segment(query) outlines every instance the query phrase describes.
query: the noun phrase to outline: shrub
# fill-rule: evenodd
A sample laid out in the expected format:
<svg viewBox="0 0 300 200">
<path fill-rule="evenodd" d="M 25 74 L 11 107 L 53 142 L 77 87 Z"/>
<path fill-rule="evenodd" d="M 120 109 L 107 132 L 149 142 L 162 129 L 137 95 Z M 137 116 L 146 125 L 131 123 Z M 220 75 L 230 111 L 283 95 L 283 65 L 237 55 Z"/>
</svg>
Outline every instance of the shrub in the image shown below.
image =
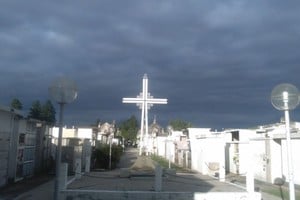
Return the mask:
<svg viewBox="0 0 300 200">
<path fill-rule="evenodd" d="M 92 157 L 93 159 L 93 166 L 94 168 L 109 169 L 109 159 L 110 145 L 104 144 L 101 145 L 101 146 L 95 149 L 94 149 Z M 120 158 L 122 154 L 122 147 L 118 145 L 113 144 L 112 146 L 111 153 L 111 169 L 117 168 L 116 167 L 120 160 Z"/>
</svg>

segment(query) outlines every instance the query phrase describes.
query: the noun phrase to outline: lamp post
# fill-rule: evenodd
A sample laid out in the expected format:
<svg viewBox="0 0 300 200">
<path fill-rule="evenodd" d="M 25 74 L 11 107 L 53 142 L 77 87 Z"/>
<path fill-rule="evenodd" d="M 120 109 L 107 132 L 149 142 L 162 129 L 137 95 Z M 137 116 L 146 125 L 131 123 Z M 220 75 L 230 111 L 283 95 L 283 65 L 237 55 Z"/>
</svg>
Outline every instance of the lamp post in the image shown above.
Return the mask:
<svg viewBox="0 0 300 200">
<path fill-rule="evenodd" d="M 112 166 L 112 142 L 113 136 L 114 135 L 110 134 L 109 139 L 109 170 L 111 170 Z"/>
<path fill-rule="evenodd" d="M 271 102 L 274 107 L 279 110 L 283 110 L 285 114 L 286 137 L 287 155 L 287 159 L 288 161 L 287 166 L 288 170 L 289 190 L 289 194 L 290 200 L 295 200 L 295 192 L 294 183 L 293 166 L 292 159 L 291 144 L 290 131 L 290 127 L 289 110 L 292 110 L 296 108 L 299 103 L 299 92 L 297 88 L 293 85 L 285 83 L 284 84 L 280 84 L 275 87 L 272 91 L 271 96 Z"/>
<path fill-rule="evenodd" d="M 171 169 L 171 151 L 170 142 L 172 142 L 171 135 L 172 137 L 172 127 L 170 126 L 167 127 L 168 132 L 167 141 L 168 153 L 167 157 L 168 155 L 168 168 Z"/>
<path fill-rule="evenodd" d="M 76 99 L 78 91 L 77 90 L 76 84 L 71 80 L 64 78 L 61 77 L 53 82 L 50 86 L 49 89 L 49 93 L 52 98 L 59 104 L 59 130 L 57 147 L 56 154 L 56 173 L 55 182 L 54 195 L 54 199 L 57 200 L 59 199 L 59 191 L 61 187 L 59 179 L 61 175 L 60 174 L 61 155 L 62 137 L 63 116 L 64 106 L 65 104 L 70 103 Z"/>
</svg>

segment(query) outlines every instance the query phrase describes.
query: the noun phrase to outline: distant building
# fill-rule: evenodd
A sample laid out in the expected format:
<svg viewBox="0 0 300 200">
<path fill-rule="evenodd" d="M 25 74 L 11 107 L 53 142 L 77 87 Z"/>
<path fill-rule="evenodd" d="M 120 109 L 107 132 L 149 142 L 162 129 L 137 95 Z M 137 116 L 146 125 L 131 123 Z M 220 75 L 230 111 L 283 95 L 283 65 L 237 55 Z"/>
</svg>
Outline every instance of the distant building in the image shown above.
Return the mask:
<svg viewBox="0 0 300 200">
<path fill-rule="evenodd" d="M 85 169 L 87 161 L 87 159 L 90 160 L 91 156 L 91 150 L 92 146 L 91 146 L 93 138 L 93 128 L 91 127 L 70 127 L 72 128 L 63 127 L 62 132 L 62 162 L 64 162 L 68 163 L 68 170 L 69 174 L 75 173 L 78 160 L 79 159 L 81 160 L 80 161 L 82 169 Z M 51 133 L 53 137 L 53 139 L 52 143 L 56 145 L 57 145 L 58 139 L 59 127 L 54 127 L 51 129 Z M 52 155 L 54 159 L 56 155 L 54 150 Z"/>
<path fill-rule="evenodd" d="M 159 136 L 163 136 L 167 134 L 166 132 L 165 134 L 164 128 L 163 128 L 157 123 L 156 118 L 155 116 L 152 123 L 149 127 L 149 135 L 154 138 Z"/>
<path fill-rule="evenodd" d="M 146 146 L 148 153 L 155 154 L 157 151 L 157 143 L 156 141 L 157 137 L 164 136 L 168 135 L 167 134 L 161 126 L 157 123 L 156 118 L 155 116 L 154 118 L 152 124 L 149 125 L 148 130 L 148 138 L 146 138 L 146 135 L 143 136 L 146 143 L 147 143 Z M 137 144 L 139 145 L 141 134 L 141 130 L 139 130 L 137 134 Z M 143 133 L 146 134 L 146 130 L 144 130 Z M 145 126 L 144 129 L 146 128 Z"/>
<path fill-rule="evenodd" d="M 111 124 L 107 122 L 103 123 L 104 124 L 99 123 L 97 128 L 94 129 L 95 140 L 101 143 L 109 143 L 109 138 L 111 137 L 113 138 L 117 132 L 116 126 L 114 120 Z"/>
</svg>

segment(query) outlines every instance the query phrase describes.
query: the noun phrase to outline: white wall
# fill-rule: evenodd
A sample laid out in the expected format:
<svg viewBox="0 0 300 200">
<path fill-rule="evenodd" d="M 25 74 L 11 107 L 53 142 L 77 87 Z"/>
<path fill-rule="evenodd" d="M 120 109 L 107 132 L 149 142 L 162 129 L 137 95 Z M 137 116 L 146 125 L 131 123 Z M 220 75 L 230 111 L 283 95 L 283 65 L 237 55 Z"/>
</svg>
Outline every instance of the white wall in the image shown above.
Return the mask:
<svg viewBox="0 0 300 200">
<path fill-rule="evenodd" d="M 56 138 L 58 138 L 59 131 L 59 127 L 52 127 L 52 129 L 51 127 L 49 131 L 50 135 L 51 135 Z"/>
<path fill-rule="evenodd" d="M 169 160 L 170 158 L 171 162 L 175 162 L 175 145 L 172 138 L 169 138 L 165 136 L 158 136 L 160 137 L 156 137 L 157 151 L 155 153 L 158 155 L 163 157 L 168 160 Z"/>
<path fill-rule="evenodd" d="M 202 145 L 201 147 L 201 141 L 198 139 L 197 138 L 201 136 L 205 137 L 210 134 L 210 128 L 188 128 L 189 136 L 190 140 L 191 156 L 191 169 L 195 170 L 202 173 L 207 173 L 207 168 L 205 165 L 205 147 Z"/>
<path fill-rule="evenodd" d="M 288 180 L 287 160 L 286 145 L 286 140 L 282 139 L 273 139 L 272 135 L 278 134 L 282 134 L 284 131 L 282 126 L 274 127 L 274 131 L 269 132 L 270 138 L 266 138 L 265 135 L 260 134 L 256 134 L 255 130 L 248 130 L 242 129 L 238 130 L 240 139 L 238 146 L 239 152 L 239 174 L 246 174 L 250 165 L 252 166 L 255 178 L 259 180 L 268 182 L 273 183 L 275 178 L 281 178 L 283 174 Z M 294 180 L 295 184 L 300 184 L 300 158 L 297 154 L 297 152 L 300 152 L 300 138 L 292 138 L 292 151 L 294 174 Z M 229 158 L 230 160 L 230 172 L 236 173 L 236 167 L 233 162 L 234 150 L 234 145 L 238 145 L 237 144 L 230 144 L 229 150 L 230 154 Z M 250 140 L 250 144 L 246 144 L 249 142 Z"/>
<path fill-rule="evenodd" d="M 229 154 L 228 159 L 230 160 L 226 162 L 230 163 L 229 164 L 229 169 L 226 169 L 230 171 L 229 172 L 233 173 L 237 173 L 238 169 L 238 166 L 235 164 L 234 159 L 234 158 L 236 155 L 234 151 L 235 145 L 238 145 L 236 144 L 228 144 L 228 148 Z"/>
<path fill-rule="evenodd" d="M 282 178 L 282 148 L 280 140 L 277 143 L 275 140 L 271 140 L 270 142 L 270 146 L 271 150 L 272 150 L 270 154 L 271 174 L 271 182 L 274 182 L 274 179 L 277 178 Z"/>
<path fill-rule="evenodd" d="M 218 163 L 218 166 L 221 167 L 225 168 L 225 143 L 224 139 L 221 135 L 220 137 L 212 137 L 199 139 L 195 138 L 191 138 L 190 140 L 191 148 L 191 167 L 192 169 L 204 174 L 209 174 L 213 173 L 214 169 L 211 164 L 216 163 Z"/>
<path fill-rule="evenodd" d="M 252 156 L 253 162 L 253 167 L 254 177 L 259 180 L 265 181 L 266 179 L 266 170 L 265 166 L 266 162 L 264 159 L 265 155 L 266 157 L 265 146 L 265 142 L 264 140 L 261 140 L 253 142 L 252 149 L 253 158 Z"/>
<path fill-rule="evenodd" d="M 293 139 L 291 144 L 292 148 L 293 160 L 294 176 L 294 180 L 296 184 L 300 185 L 300 158 L 299 154 L 300 150 L 300 139 Z"/>
<path fill-rule="evenodd" d="M 165 157 L 166 155 L 166 141 L 167 137 L 159 136 L 160 137 L 156 137 L 157 149 L 157 150 L 156 154 L 160 156 Z"/>
<path fill-rule="evenodd" d="M 253 165 L 254 177 L 259 180 L 268 182 L 273 183 L 276 178 L 280 178 L 284 175 L 288 181 L 287 157 L 286 148 L 286 140 L 282 139 L 277 139 L 275 140 L 271 138 L 267 139 L 267 138 L 262 140 L 256 140 L 250 141 L 251 145 L 248 151 L 252 154 L 252 161 Z M 292 152 L 294 175 L 294 183 L 300 185 L 300 157 L 297 155 L 300 151 L 300 139 L 292 139 Z M 245 152 L 241 151 L 240 154 L 241 164 L 247 163 L 245 156 L 246 150 Z M 267 140 L 268 140 L 270 144 L 270 149 L 267 153 Z"/>
<path fill-rule="evenodd" d="M 294 183 L 300 185 L 300 158 L 299 154 L 300 150 L 300 139 L 292 139 L 291 145 L 292 151 L 292 159 L 294 175 Z M 282 140 L 282 153 L 283 173 L 285 176 L 288 181 L 288 176 L 287 161 L 286 144 L 286 140 Z"/>
<path fill-rule="evenodd" d="M 92 128 L 78 128 L 77 131 L 77 136 L 78 138 L 87 139 L 92 139 Z"/>
<path fill-rule="evenodd" d="M 249 142 L 251 138 L 261 137 L 261 135 L 260 134 L 256 134 L 256 130 L 242 129 L 237 130 L 239 131 L 239 138 L 240 140 L 238 141 L 243 142 Z"/>
<path fill-rule="evenodd" d="M 92 128 L 67 128 L 63 127 L 62 139 L 63 138 L 75 138 L 88 139 L 92 139 Z M 59 131 L 59 127 L 54 127 L 52 128 L 51 128 L 50 132 L 52 132 L 52 136 L 56 138 L 58 138 Z"/>
<path fill-rule="evenodd" d="M 207 136 L 211 135 L 211 129 L 209 128 L 188 128 L 189 137 L 192 138 L 194 138 L 202 136 Z"/>
<path fill-rule="evenodd" d="M 257 147 L 250 146 L 249 143 L 242 143 L 240 144 L 239 145 L 239 173 L 242 174 L 246 175 L 248 171 L 250 166 L 252 163 L 252 155 L 251 153 L 252 149 L 257 148 Z"/>
</svg>

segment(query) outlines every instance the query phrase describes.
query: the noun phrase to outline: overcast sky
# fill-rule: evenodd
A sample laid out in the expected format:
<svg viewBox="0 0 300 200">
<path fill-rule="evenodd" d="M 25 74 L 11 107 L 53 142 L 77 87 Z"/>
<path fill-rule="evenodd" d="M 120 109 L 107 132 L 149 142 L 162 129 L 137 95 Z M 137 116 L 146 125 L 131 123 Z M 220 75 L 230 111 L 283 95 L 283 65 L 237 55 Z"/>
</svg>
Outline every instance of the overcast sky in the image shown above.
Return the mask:
<svg viewBox="0 0 300 200">
<path fill-rule="evenodd" d="M 153 116 L 157 115 L 157 122 L 164 126 L 172 119 L 181 119 L 192 123 L 194 127 L 227 128 L 244 128 L 278 122 L 283 113 L 274 109 L 270 102 L 270 93 L 277 84 L 288 82 L 300 88 L 300 1 L 222 0 L 113 0 L 48 1 L 32 0 L 20 1 L 10 0 L 0 2 L 0 105 L 9 105 L 12 98 L 20 99 L 26 112 L 34 100 L 43 102 L 49 98 L 48 87 L 57 77 L 65 76 L 75 81 L 79 90 L 78 99 L 65 108 L 65 123 L 69 125 L 88 125 L 95 122 L 97 118 L 107 121 L 128 119 L 133 113 L 140 120 L 140 110 L 134 105 L 122 104 L 122 97 L 135 97 L 141 92 L 143 75 L 147 73 L 149 80 L 149 91 L 155 98 L 168 98 L 168 105 L 155 105 L 149 112 L 149 121 L 153 121 Z M 300 120 L 300 107 L 291 113 L 292 120 Z"/>
</svg>

